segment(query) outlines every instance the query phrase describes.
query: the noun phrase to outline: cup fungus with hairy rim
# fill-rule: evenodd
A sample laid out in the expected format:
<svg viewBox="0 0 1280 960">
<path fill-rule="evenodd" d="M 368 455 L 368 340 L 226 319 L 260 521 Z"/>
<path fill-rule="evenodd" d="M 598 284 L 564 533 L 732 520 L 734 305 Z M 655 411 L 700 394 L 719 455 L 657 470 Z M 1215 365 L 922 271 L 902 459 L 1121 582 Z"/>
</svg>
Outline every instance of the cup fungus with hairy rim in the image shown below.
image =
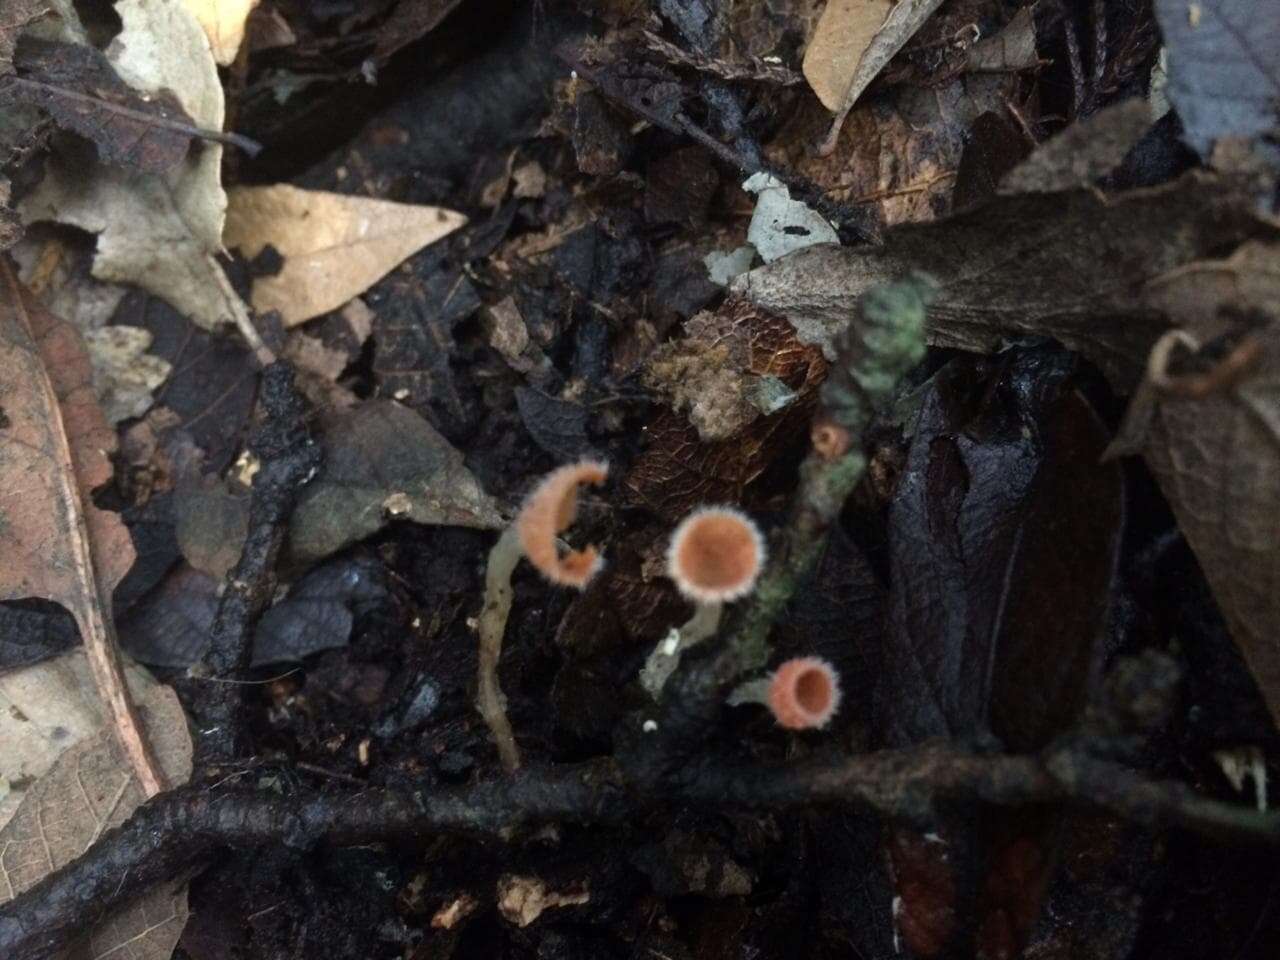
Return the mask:
<svg viewBox="0 0 1280 960">
<path fill-rule="evenodd" d="M 781 664 L 773 674 L 768 685 L 767 703 L 778 725 L 791 730 L 818 729 L 826 726 L 839 707 L 841 696 L 838 673 L 830 663 L 820 657 L 808 656 L 788 660 Z"/>
<path fill-rule="evenodd" d="M 700 604 L 716 604 L 736 600 L 751 592 L 765 563 L 765 544 L 762 534 L 754 522 L 739 510 L 725 506 L 709 506 L 696 509 L 684 518 L 673 533 L 667 553 L 668 573 L 684 596 Z"/>
<path fill-rule="evenodd" d="M 555 469 L 543 479 L 526 500 L 515 521 L 521 547 L 526 557 L 541 574 L 554 584 L 583 588 L 603 566 L 603 559 L 596 547 L 590 546 L 561 554 L 556 543 L 557 535 L 572 524 L 577 514 L 578 489 L 582 484 L 603 485 L 607 479 L 608 464 L 602 461 L 584 460 Z"/>
</svg>

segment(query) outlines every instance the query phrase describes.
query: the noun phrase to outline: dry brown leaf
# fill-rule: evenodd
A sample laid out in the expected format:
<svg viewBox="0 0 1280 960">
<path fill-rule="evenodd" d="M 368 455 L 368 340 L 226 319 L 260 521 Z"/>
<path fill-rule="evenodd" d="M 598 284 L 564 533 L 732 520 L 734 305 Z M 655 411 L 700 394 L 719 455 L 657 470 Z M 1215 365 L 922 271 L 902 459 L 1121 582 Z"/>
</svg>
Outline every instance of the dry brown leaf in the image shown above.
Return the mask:
<svg viewBox="0 0 1280 960">
<path fill-rule="evenodd" d="M 864 90 L 940 4 L 941 0 L 829 0 L 806 50 L 803 65 L 805 78 L 825 107 L 836 114 L 823 152 L 828 153 L 834 148 L 844 119 Z"/>
<path fill-rule="evenodd" d="M 234 61 L 245 34 L 245 26 L 249 15 L 258 4 L 259 0 L 181 0 L 182 4 L 192 13 L 206 34 L 215 60 L 220 65 L 229 65 Z"/>
<path fill-rule="evenodd" d="M 1246 243 L 1228 260 L 1195 262 L 1148 285 L 1147 301 L 1169 313 L 1177 325 L 1205 345 L 1223 334 L 1242 332 L 1238 311 L 1267 318 L 1265 325 L 1250 334 L 1262 348 L 1255 367 L 1241 382 L 1200 398 L 1165 396 L 1157 401 L 1142 449 L 1203 569 L 1274 719 L 1280 724 L 1280 498 L 1280 244 Z"/>
<path fill-rule="evenodd" d="M 83 854 L 104 832 L 122 824 L 147 797 L 108 727 L 65 751 L 27 792 L 12 819 L 0 831 L 0 903 L 7 902 Z M 187 920 L 187 896 L 184 880 L 175 885 L 156 887 L 97 925 L 89 934 L 87 942 L 70 955 L 77 960 L 103 960 L 125 956 L 133 960 L 168 960 Z M 140 711 L 166 777 L 173 783 L 184 783 L 191 775 L 192 747 L 181 705 L 170 687 L 153 686 L 140 701 Z"/>
<path fill-rule="evenodd" d="M 0 261 L 0 419 L 0 542 L 8 556 L 0 568 L 0 600 L 40 597 L 62 604 L 74 616 L 94 670 L 95 681 L 130 760 L 149 797 L 162 790 L 162 783 L 139 727 L 125 688 L 110 612 L 112 592 L 135 559 L 131 539 L 119 516 L 95 507 L 90 493 L 110 479 L 116 438 L 95 399 L 89 360 L 80 333 L 45 310 L 18 282 L 8 264 Z"/>
<path fill-rule="evenodd" d="M 278 275 L 257 279 L 252 290 L 253 305 L 258 311 L 277 310 L 288 327 L 338 308 L 363 292 L 414 253 L 465 225 L 467 217 L 444 208 L 403 204 L 378 199 L 307 190 L 283 184 L 264 187 L 244 187 L 230 191 L 224 242 L 252 259 L 269 244 L 286 259 Z"/>
</svg>

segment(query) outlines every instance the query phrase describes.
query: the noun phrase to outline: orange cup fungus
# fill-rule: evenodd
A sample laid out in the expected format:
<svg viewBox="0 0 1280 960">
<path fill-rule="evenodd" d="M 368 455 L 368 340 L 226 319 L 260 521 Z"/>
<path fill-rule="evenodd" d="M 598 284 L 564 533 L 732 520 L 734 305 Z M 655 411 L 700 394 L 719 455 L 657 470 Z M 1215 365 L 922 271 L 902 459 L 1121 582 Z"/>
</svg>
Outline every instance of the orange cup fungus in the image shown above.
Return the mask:
<svg viewBox="0 0 1280 960">
<path fill-rule="evenodd" d="M 750 518 L 732 507 L 709 506 L 696 509 L 686 516 L 673 533 L 667 553 L 668 574 L 687 598 L 705 604 L 733 601 L 749 594 L 754 587 L 765 561 L 765 543 L 760 531 Z"/>
<path fill-rule="evenodd" d="M 608 463 L 601 461 L 584 460 L 555 469 L 543 479 L 526 500 L 515 521 L 520 543 L 526 557 L 542 575 L 555 584 L 583 588 L 603 566 L 603 559 L 596 547 L 590 546 L 560 554 L 556 542 L 557 535 L 569 527 L 576 517 L 579 487 L 584 484 L 604 485 L 608 474 Z"/>
<path fill-rule="evenodd" d="M 838 673 L 830 663 L 820 657 L 808 656 L 788 660 L 781 664 L 773 674 L 768 687 L 767 703 L 777 722 L 782 727 L 793 730 L 818 729 L 826 726 L 839 707 L 841 696 Z"/>
</svg>

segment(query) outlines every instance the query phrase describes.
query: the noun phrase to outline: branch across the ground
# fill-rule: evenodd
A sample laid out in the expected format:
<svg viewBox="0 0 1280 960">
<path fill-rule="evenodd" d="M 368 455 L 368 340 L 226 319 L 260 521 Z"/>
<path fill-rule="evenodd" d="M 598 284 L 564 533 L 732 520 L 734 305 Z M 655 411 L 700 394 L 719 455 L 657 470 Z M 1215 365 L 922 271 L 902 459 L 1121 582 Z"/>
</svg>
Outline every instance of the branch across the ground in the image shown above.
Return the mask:
<svg viewBox="0 0 1280 960">
<path fill-rule="evenodd" d="M 1180 827 L 1226 842 L 1280 849 L 1280 812 L 1261 812 L 1204 798 L 1183 784 L 1147 780 L 1134 770 L 1071 747 L 1036 756 L 986 756 L 958 751 L 942 743 L 917 747 L 771 768 L 709 764 L 682 771 L 679 778 L 637 782 L 613 763 L 603 762 L 530 770 L 467 787 L 431 792 L 402 789 L 374 789 L 337 793 L 301 792 L 285 797 L 246 788 L 184 788 L 159 797 L 140 808 L 128 822 L 102 837 L 84 856 L 0 908 L 0 956 L 49 960 L 85 928 L 152 885 L 178 875 L 191 863 L 220 848 L 250 848 L 283 843 L 302 849 L 323 842 L 339 845 L 456 834 L 510 839 L 511 828 L 547 820 L 622 826 L 647 809 L 674 801 L 716 807 L 788 809 L 817 805 L 862 807 L 898 821 L 927 824 L 941 800 L 970 800 L 1002 806 L 1057 802 L 1108 811 L 1149 829 Z"/>
</svg>

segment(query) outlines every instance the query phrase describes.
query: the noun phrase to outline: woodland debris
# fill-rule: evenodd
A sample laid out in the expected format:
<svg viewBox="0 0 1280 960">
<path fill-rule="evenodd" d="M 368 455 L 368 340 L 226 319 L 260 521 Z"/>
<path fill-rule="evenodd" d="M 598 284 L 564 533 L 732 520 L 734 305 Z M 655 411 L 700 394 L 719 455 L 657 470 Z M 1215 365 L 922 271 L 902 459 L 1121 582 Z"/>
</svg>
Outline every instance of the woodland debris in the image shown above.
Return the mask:
<svg viewBox="0 0 1280 960">
<path fill-rule="evenodd" d="M 93 270 L 98 279 L 136 284 L 163 298 L 206 330 L 232 322 L 263 361 L 270 355 L 250 321 L 247 310 L 215 259 L 221 251 L 226 196 L 220 184 L 221 145 L 208 142 L 164 174 L 142 175 L 96 162 L 86 170 L 85 158 L 56 154 L 38 188 L 24 200 L 21 213 L 28 223 L 47 219 L 74 225 L 99 235 Z M 188 115 L 204 128 L 220 130 L 224 119 L 224 95 L 207 39 L 193 16 L 181 5 L 160 0 L 121 0 L 117 8 L 125 26 L 107 50 L 107 58 L 120 76 L 136 90 L 151 94 L 170 89 Z"/>
<path fill-rule="evenodd" d="M 19 283 L 7 263 L 0 261 L 0 364 L 6 372 L 3 418 L 6 440 L 0 466 L 7 495 L 2 534 L 11 558 L 0 571 L 0 598 L 13 599 L 39 597 L 61 603 L 75 618 L 114 732 L 146 797 L 161 792 L 164 783 L 126 688 L 110 609 L 112 593 L 134 560 L 133 545 L 119 516 L 96 506 L 91 493 L 112 477 L 110 454 L 116 447 L 116 437 L 93 397 L 91 368 L 82 339 L 72 327 L 45 311 Z"/>
<path fill-rule="evenodd" d="M 468 221 L 463 215 L 438 207 L 409 205 L 383 200 L 301 189 L 285 184 L 262 187 L 237 187 L 230 192 L 224 240 L 229 248 L 238 248 L 246 258 L 253 259 L 268 245 L 286 259 L 278 274 L 256 279 L 253 286 L 252 303 L 258 311 L 278 310 L 285 325 L 290 327 L 337 308 L 364 292 L 411 255 L 455 231 Z"/>
</svg>

